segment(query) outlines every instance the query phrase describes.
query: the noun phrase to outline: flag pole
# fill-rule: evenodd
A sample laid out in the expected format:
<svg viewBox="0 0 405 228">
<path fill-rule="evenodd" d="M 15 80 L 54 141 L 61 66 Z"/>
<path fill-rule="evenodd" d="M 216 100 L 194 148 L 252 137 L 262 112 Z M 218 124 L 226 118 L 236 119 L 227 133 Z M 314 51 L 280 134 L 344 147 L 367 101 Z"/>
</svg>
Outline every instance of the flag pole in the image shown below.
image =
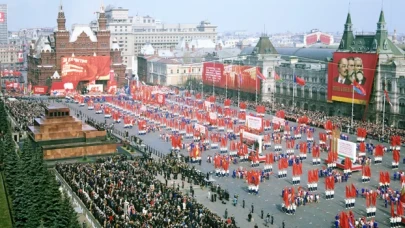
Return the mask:
<svg viewBox="0 0 405 228">
<path fill-rule="evenodd" d="M 238 87 L 238 109 L 240 106 L 240 90 L 241 78 L 242 76 L 240 74 L 240 69 L 238 64 L 239 75 L 238 73 L 238 79 L 236 80 L 239 80 Z"/>
<path fill-rule="evenodd" d="M 215 60 L 214 63 L 214 70 L 213 85 L 213 96 L 215 96 L 215 86 L 214 88 L 215 83 L 216 71 L 215 64 Z"/>
<path fill-rule="evenodd" d="M 382 126 L 382 136 L 384 135 L 385 125 L 384 120 L 385 122 L 384 118 L 385 120 L 385 109 L 386 95 L 384 94 L 386 90 L 385 87 L 386 89 L 386 75 L 384 75 L 384 85 L 383 100 L 383 111 Z"/>
<path fill-rule="evenodd" d="M 296 85 L 295 70 L 293 65 L 293 105 L 292 103 L 293 107 L 293 111 L 295 108 L 295 103 L 294 99 L 295 95 L 295 83 Z"/>
<path fill-rule="evenodd" d="M 275 77 L 275 70 L 274 68 L 273 75 L 273 80 L 274 80 L 273 84 L 272 99 L 272 111 L 274 110 L 274 106 L 275 100 L 274 102 L 275 96 L 275 91 L 276 87 L 275 86 L 276 82 Z"/>
<path fill-rule="evenodd" d="M 255 91 L 256 95 L 255 93 L 256 99 L 256 107 L 258 104 L 258 98 L 257 91 L 258 87 L 257 89 L 258 85 L 257 87 L 258 81 L 257 74 L 256 76 L 256 80 L 255 78 L 256 82 L 256 86 L 255 84 L 256 88 Z"/>
<path fill-rule="evenodd" d="M 353 123 L 354 109 L 354 84 L 352 87 L 352 103 L 351 118 L 351 124 L 350 128 L 353 128 Z"/>
<path fill-rule="evenodd" d="M 226 83 L 226 94 L 225 99 L 227 99 L 227 75 L 225 73 Z M 232 62 L 233 64 L 233 59 Z M 231 65 L 232 67 L 232 64 Z"/>
</svg>

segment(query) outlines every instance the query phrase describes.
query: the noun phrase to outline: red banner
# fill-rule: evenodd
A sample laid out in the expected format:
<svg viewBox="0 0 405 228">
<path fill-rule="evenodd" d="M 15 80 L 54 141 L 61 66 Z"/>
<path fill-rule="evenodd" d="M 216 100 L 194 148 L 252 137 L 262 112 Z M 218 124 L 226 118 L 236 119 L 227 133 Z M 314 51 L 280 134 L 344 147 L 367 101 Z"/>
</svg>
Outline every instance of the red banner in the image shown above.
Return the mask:
<svg viewBox="0 0 405 228">
<path fill-rule="evenodd" d="M 376 67 L 378 58 L 377 54 L 347 53 L 335 52 L 333 58 L 333 62 L 329 63 L 328 68 L 328 101 L 338 101 L 350 103 L 363 104 L 367 104 L 369 101 Z M 354 99 L 352 99 L 353 93 L 353 81 L 356 87 L 354 94 Z M 359 94 L 363 92 L 366 94 Z"/>
<path fill-rule="evenodd" d="M 48 86 L 33 86 L 33 90 L 32 88 L 33 94 L 37 94 L 42 95 L 47 94 L 48 90 Z"/>
<path fill-rule="evenodd" d="M 221 63 L 204 63 L 203 67 L 203 71 L 202 75 L 204 84 L 213 86 L 213 83 L 215 87 L 226 88 L 234 90 L 240 89 L 240 91 L 252 93 L 260 92 L 260 80 L 257 76 L 257 67 L 248 66 L 230 65 L 225 65 Z"/>
<path fill-rule="evenodd" d="M 165 103 L 165 95 L 163 94 L 156 94 L 156 102 L 161 105 L 164 105 Z"/>
<path fill-rule="evenodd" d="M 70 81 L 68 82 L 77 81 L 75 82 L 82 81 L 110 80 L 110 65 L 111 61 L 109 56 L 82 56 L 80 57 L 63 57 L 61 62 L 62 68 L 62 72 L 61 76 L 63 81 Z"/>
<path fill-rule="evenodd" d="M 6 85 L 6 89 L 14 89 L 12 88 L 16 89 L 19 89 L 20 86 L 19 83 L 15 82 L 10 82 L 6 81 L 5 84 Z"/>
</svg>

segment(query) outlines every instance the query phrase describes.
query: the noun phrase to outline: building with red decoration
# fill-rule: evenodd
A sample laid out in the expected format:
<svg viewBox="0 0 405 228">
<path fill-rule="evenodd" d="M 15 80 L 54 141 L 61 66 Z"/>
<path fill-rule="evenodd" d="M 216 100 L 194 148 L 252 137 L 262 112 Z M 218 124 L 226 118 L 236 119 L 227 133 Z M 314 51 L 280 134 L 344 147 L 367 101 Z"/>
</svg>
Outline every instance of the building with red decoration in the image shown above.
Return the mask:
<svg viewBox="0 0 405 228">
<path fill-rule="evenodd" d="M 61 78 L 62 72 L 62 60 L 71 57 L 82 58 L 100 57 L 104 58 L 109 57 L 110 61 L 105 68 L 110 68 L 103 70 L 111 72 L 106 76 L 94 83 L 98 84 L 106 85 L 108 80 L 113 76 L 118 86 L 126 85 L 125 72 L 125 66 L 122 61 L 121 52 L 120 48 L 115 40 L 110 43 L 110 31 L 106 29 L 107 20 L 105 14 L 103 5 L 101 6 L 98 19 L 99 29 L 97 32 L 93 32 L 89 25 L 74 25 L 71 33 L 66 28 L 66 19 L 62 5 L 60 5 L 57 20 L 57 28 L 50 36 L 42 36 L 30 45 L 30 51 L 28 57 L 28 72 L 27 76 L 28 80 L 32 85 L 51 86 L 53 82 L 58 82 L 67 78 Z M 89 83 L 89 81 L 78 80 L 79 87 Z M 98 58 L 93 58 L 96 62 Z"/>
</svg>

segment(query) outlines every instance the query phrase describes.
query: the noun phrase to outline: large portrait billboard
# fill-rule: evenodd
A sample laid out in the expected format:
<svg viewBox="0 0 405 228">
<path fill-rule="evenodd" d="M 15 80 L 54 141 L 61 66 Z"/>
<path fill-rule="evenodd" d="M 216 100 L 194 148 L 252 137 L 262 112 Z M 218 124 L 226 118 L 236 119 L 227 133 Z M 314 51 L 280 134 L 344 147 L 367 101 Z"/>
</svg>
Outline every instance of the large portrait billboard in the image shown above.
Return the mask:
<svg viewBox="0 0 405 228">
<path fill-rule="evenodd" d="M 62 71 L 61 69 L 62 76 L 61 74 L 62 81 L 70 81 L 68 82 L 76 81 L 74 82 L 83 81 L 108 80 L 109 80 L 110 76 L 110 65 L 111 61 L 109 56 L 84 56 L 82 57 L 63 57 L 61 60 L 61 65 Z"/>
<path fill-rule="evenodd" d="M 359 104 L 367 104 L 369 101 L 374 79 L 374 76 L 378 58 L 378 54 L 351 53 L 335 52 L 333 56 L 333 62 L 328 63 L 328 101 L 338 101 Z M 353 87 L 355 87 L 354 98 L 353 97 Z"/>
<path fill-rule="evenodd" d="M 213 82 L 215 87 L 226 88 L 234 90 L 240 89 L 240 91 L 251 93 L 256 93 L 256 89 L 259 94 L 260 92 L 260 80 L 257 76 L 257 67 L 248 66 L 230 65 L 225 65 L 221 63 L 204 63 L 203 68 L 203 72 L 202 76 L 204 85 L 213 85 Z"/>
</svg>

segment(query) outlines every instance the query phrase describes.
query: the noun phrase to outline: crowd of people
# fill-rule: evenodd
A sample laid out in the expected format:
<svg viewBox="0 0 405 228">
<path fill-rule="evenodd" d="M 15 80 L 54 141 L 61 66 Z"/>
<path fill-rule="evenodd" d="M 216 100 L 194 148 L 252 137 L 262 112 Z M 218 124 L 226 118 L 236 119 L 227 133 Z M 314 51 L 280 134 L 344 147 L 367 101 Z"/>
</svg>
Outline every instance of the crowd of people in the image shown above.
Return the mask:
<svg viewBox="0 0 405 228">
<path fill-rule="evenodd" d="M 78 195 L 102 226 L 110 228 L 115 227 L 234 227 L 234 224 L 225 221 L 202 205 L 196 202 L 193 196 L 192 186 L 190 189 L 190 194 L 185 194 L 181 191 L 180 186 L 171 186 L 166 180 L 166 184 L 161 182 L 156 179 L 156 174 L 165 172 L 165 177 L 170 177 L 172 169 L 168 169 L 168 165 L 174 161 L 163 159 L 156 161 L 145 157 L 129 160 L 124 156 L 116 156 L 98 159 L 97 163 L 87 164 L 57 164 L 56 169 L 72 188 L 74 192 Z"/>
<path fill-rule="evenodd" d="M 286 115 L 284 119 L 295 122 L 299 117 L 306 116 L 310 119 L 310 125 L 322 128 L 326 120 L 330 120 L 340 128 L 345 131 L 347 130 L 347 126 L 351 126 L 351 118 L 348 116 L 328 116 L 325 112 L 317 111 L 305 110 L 299 107 L 286 107 L 282 104 L 275 102 L 274 104 L 267 101 L 263 102 L 258 102 L 258 105 L 262 105 L 266 107 L 266 109 L 272 113 L 274 113 L 280 110 L 284 110 Z M 374 123 L 362 121 L 354 120 L 353 123 L 353 128 L 356 129 L 360 127 L 366 129 L 368 137 L 378 140 L 382 138 L 382 125 Z M 389 126 L 385 126 L 384 130 L 385 134 L 385 141 L 390 137 L 388 136 L 397 135 L 404 137 L 405 135 L 405 130 Z M 256 110 L 256 101 L 242 101 L 240 102 L 245 102 L 248 109 L 252 110 Z M 216 94 L 217 99 L 218 103 L 222 104 L 225 100 L 225 96 Z M 231 97 L 232 103 L 233 105 L 237 105 L 238 101 L 237 97 Z M 205 94 L 207 99 L 212 94 Z"/>
<path fill-rule="evenodd" d="M 347 126 L 350 126 L 351 122 L 351 118 L 344 116 L 327 116 L 325 112 L 317 111 L 305 110 L 299 107 L 286 107 L 282 104 L 275 102 L 274 104 L 266 101 L 267 102 L 259 102 L 258 105 L 264 105 L 270 113 L 274 113 L 280 110 L 284 110 L 286 115 L 284 119 L 295 122 L 300 116 L 307 116 L 310 120 L 310 125 L 322 128 L 326 120 L 332 120 L 332 122 L 345 131 L 347 130 Z M 40 116 L 44 111 L 46 104 L 44 100 L 36 99 L 32 99 L 30 100 L 6 100 L 6 106 L 13 118 L 20 124 L 20 129 L 25 129 L 28 125 L 33 124 L 33 119 Z M 379 140 L 383 138 L 382 131 L 382 125 L 374 123 L 354 120 L 353 125 L 353 129 L 360 127 L 367 129 L 367 137 Z M 393 135 L 405 136 L 405 130 L 389 126 L 385 126 L 384 131 L 385 132 L 384 136 L 386 140 Z M 254 111 L 256 107 L 256 101 L 242 101 L 247 104 L 247 108 Z M 216 94 L 217 102 L 223 104 L 226 96 Z M 233 105 L 237 105 L 238 103 L 237 97 L 233 97 L 231 98 Z M 205 94 L 207 99 L 211 94 Z"/>
<path fill-rule="evenodd" d="M 35 118 L 38 118 L 45 113 L 45 108 L 48 104 L 42 100 L 33 99 L 31 100 L 9 99 L 5 99 L 5 105 L 6 109 L 12 117 L 17 123 L 16 124 L 18 125 L 16 130 L 20 131 L 27 130 L 27 126 L 33 125 Z"/>
</svg>

